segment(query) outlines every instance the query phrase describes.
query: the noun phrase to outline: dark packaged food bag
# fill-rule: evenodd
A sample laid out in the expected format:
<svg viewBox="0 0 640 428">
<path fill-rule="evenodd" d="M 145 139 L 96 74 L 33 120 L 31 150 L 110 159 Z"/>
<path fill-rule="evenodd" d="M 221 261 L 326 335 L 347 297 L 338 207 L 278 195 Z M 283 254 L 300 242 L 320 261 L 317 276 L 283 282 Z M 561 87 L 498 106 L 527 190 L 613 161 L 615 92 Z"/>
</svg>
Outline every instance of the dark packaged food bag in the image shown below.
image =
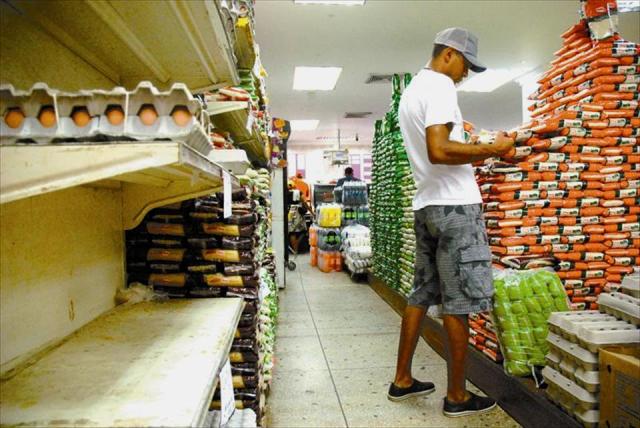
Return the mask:
<svg viewBox="0 0 640 428">
<path fill-rule="evenodd" d="M 232 375 L 249 376 L 257 376 L 257 367 L 255 364 L 247 363 L 236 363 L 231 365 Z"/>
<path fill-rule="evenodd" d="M 254 301 L 259 299 L 258 291 L 257 287 L 253 288 L 241 287 L 233 287 L 226 290 L 226 297 L 239 297 L 244 299 L 247 301 Z"/>
<path fill-rule="evenodd" d="M 242 338 L 243 339 L 255 339 L 257 331 L 256 327 L 254 326 L 250 326 L 248 327 L 238 327 L 234 336 L 234 338 L 238 339 Z"/>
<path fill-rule="evenodd" d="M 222 274 L 204 274 L 204 280 L 205 284 L 214 287 L 258 287 L 258 278 L 250 276 L 226 276 Z"/>
<path fill-rule="evenodd" d="M 240 236 L 245 237 L 251 237 L 254 232 L 254 225 L 230 225 L 222 223 L 202 223 L 200 226 L 203 233 L 210 235 L 223 236 L 229 236 L 236 237 Z"/>
<path fill-rule="evenodd" d="M 207 261 L 228 262 L 233 262 L 237 263 L 242 262 L 244 263 L 253 261 L 254 255 L 252 251 L 240 250 L 209 249 L 204 249 L 206 250 L 202 250 L 202 258 Z"/>
<path fill-rule="evenodd" d="M 249 312 L 247 313 L 243 313 L 240 318 L 238 325 L 239 328 L 248 327 L 255 328 L 256 326 L 256 312 Z"/>
<path fill-rule="evenodd" d="M 154 235 L 177 236 L 183 237 L 186 235 L 184 226 L 181 224 L 172 224 L 153 222 L 146 222 L 145 226 L 147 233 Z"/>
<path fill-rule="evenodd" d="M 256 264 L 252 263 L 223 263 L 223 273 L 226 275 L 254 275 L 257 268 Z"/>
<path fill-rule="evenodd" d="M 229 358 L 231 363 L 250 363 L 258 361 L 258 357 L 255 353 L 251 352 L 233 352 L 233 351 L 229 353 Z"/>
<path fill-rule="evenodd" d="M 210 236 L 212 237 L 200 238 L 188 238 L 187 241 L 188 246 L 192 248 L 205 249 L 216 248 L 220 248 L 220 239 L 217 237 Z"/>
<path fill-rule="evenodd" d="M 203 287 L 197 286 L 190 289 L 189 288 L 188 295 L 191 297 L 212 298 L 215 297 L 224 297 L 224 289 L 211 287 Z"/>
<path fill-rule="evenodd" d="M 252 250 L 256 246 L 256 242 L 254 238 L 242 237 L 231 237 L 225 236 L 221 238 L 221 248 L 225 249 L 246 250 Z"/>
<path fill-rule="evenodd" d="M 237 389 L 256 388 L 258 384 L 258 376 L 238 375 L 233 375 L 233 388 L 237 390 Z"/>
</svg>

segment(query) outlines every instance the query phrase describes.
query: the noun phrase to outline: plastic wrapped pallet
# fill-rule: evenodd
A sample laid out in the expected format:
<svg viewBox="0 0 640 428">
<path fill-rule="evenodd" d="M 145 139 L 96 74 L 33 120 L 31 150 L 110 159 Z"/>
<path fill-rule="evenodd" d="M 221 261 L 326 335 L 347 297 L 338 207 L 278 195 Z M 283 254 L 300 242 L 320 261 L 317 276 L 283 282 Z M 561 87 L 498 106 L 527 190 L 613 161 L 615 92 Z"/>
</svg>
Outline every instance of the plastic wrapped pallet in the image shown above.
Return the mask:
<svg viewBox="0 0 640 428">
<path fill-rule="evenodd" d="M 531 374 L 535 366 L 545 366 L 545 356 L 548 352 L 547 338 L 548 330 L 547 321 L 551 313 L 557 311 L 569 311 L 569 306 L 565 290 L 556 274 L 545 270 L 525 271 L 504 270 L 494 272 L 494 283 L 495 291 L 493 313 L 505 361 L 504 366 L 507 373 L 517 376 L 526 376 Z"/>
</svg>

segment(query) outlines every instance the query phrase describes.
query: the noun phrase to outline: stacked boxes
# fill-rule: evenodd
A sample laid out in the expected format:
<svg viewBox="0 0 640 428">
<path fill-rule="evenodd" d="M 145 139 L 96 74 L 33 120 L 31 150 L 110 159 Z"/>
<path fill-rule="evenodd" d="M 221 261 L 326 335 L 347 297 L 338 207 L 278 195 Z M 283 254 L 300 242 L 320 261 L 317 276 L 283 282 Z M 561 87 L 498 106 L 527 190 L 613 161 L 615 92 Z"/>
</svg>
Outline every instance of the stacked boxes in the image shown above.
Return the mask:
<svg viewBox="0 0 640 428">
<path fill-rule="evenodd" d="M 402 88 L 400 76 L 394 74 L 391 108 L 384 120 L 376 122 L 376 129 L 373 144 L 373 174 L 371 202 L 372 217 L 371 221 L 373 252 L 373 272 L 389 286 L 399 290 L 403 295 L 408 295 L 412 289 L 415 258 L 415 236 L 413 226 L 412 200 L 415 193 L 415 185 L 398 123 L 398 110 Z M 407 74 L 404 80 L 405 86 L 409 84 L 412 76 Z"/>
<path fill-rule="evenodd" d="M 622 315 L 632 322 L 627 322 L 619 317 L 602 312 L 592 310 L 576 312 L 553 313 L 549 320 L 549 335 L 547 339 L 550 351 L 546 358 L 548 366 L 543 370 L 543 375 L 549 386 L 547 391 L 549 398 L 586 426 L 593 427 L 598 426 L 599 416 L 600 396 L 599 349 L 611 345 L 619 345 L 640 344 L 640 318 L 639 313 L 640 299 L 618 293 L 600 294 L 598 301 L 601 310 Z M 633 311 L 628 310 L 633 306 Z"/>
<path fill-rule="evenodd" d="M 605 40 L 591 40 L 585 23 L 573 27 L 563 35 L 564 44 L 551 68 L 540 80 L 541 86 L 532 96 L 533 121 L 516 132 L 517 147 L 505 156 L 507 161 L 487 161 L 480 171 L 479 180 L 485 204 L 485 213 L 493 254 L 503 265 L 521 268 L 553 266 L 563 281 L 575 309 L 597 309 L 597 297 L 602 292 L 618 289 L 625 275 L 631 273 L 640 260 L 639 188 L 640 184 L 640 117 L 638 108 L 640 72 L 640 46 L 623 40 L 617 35 Z"/>
</svg>

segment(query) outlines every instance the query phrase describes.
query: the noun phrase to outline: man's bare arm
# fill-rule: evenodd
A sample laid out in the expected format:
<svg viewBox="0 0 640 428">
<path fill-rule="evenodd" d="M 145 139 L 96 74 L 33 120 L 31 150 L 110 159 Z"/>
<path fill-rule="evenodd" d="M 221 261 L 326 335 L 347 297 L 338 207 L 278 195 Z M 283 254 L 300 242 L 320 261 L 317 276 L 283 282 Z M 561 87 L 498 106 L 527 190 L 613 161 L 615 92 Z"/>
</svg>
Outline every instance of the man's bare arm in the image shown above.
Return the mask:
<svg viewBox="0 0 640 428">
<path fill-rule="evenodd" d="M 426 129 L 426 142 L 429 159 L 432 164 L 458 165 L 471 163 L 491 157 L 503 155 L 509 151 L 514 145 L 514 140 L 503 134 L 498 134 L 494 144 L 465 144 L 448 140 L 451 128 L 451 124 L 445 125 L 435 125 L 431 126 Z"/>
</svg>

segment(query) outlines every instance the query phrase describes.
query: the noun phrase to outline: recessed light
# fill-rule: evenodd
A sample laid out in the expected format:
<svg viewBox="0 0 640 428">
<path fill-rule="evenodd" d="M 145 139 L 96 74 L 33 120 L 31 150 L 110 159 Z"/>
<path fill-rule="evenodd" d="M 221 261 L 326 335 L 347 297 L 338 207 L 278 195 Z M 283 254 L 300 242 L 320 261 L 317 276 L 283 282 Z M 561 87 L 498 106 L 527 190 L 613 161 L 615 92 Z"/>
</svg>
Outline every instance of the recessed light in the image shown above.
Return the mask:
<svg viewBox="0 0 640 428">
<path fill-rule="evenodd" d="M 315 130 L 318 126 L 320 120 L 290 120 L 291 131 L 306 131 Z"/>
<path fill-rule="evenodd" d="M 334 89 L 343 67 L 316 67 L 296 66 L 294 74 L 293 90 L 308 90 L 329 91 Z"/>
<path fill-rule="evenodd" d="M 294 0 L 295 5 L 296 4 L 308 5 L 310 4 L 333 5 L 356 6 L 363 6 L 366 0 Z"/>
<path fill-rule="evenodd" d="M 465 92 L 491 92 L 527 72 L 527 70 L 522 68 L 518 68 L 516 69 L 488 69 L 484 72 L 473 75 L 472 77 L 465 81 L 458 87 L 458 91 Z"/>
</svg>

